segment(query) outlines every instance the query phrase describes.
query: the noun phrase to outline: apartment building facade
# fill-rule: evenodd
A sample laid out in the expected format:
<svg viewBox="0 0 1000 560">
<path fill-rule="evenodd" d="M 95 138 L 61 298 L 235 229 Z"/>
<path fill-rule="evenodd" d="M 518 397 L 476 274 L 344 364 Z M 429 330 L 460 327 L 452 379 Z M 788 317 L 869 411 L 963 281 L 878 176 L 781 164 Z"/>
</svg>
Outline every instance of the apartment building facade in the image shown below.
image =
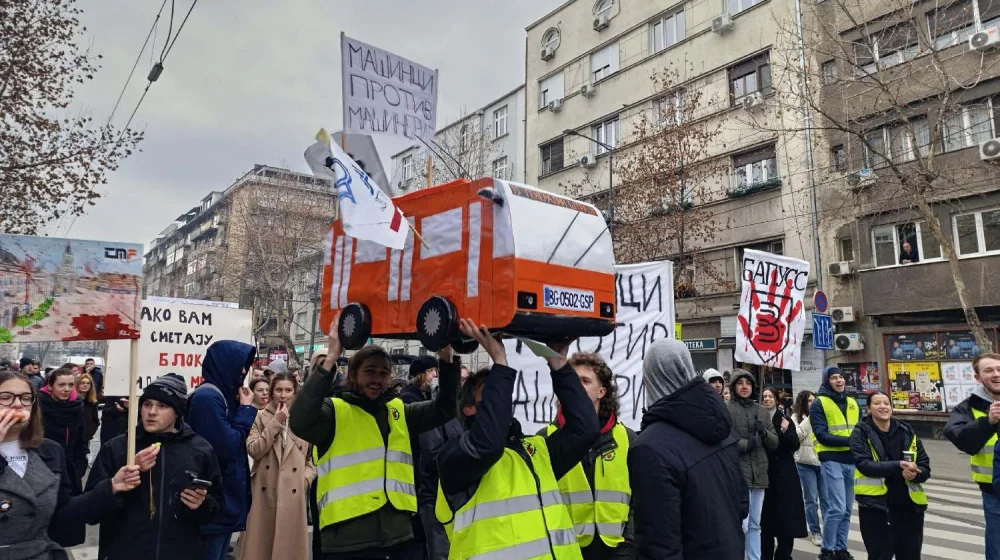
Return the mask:
<svg viewBox="0 0 1000 560">
<path fill-rule="evenodd" d="M 474 178 L 489 176 L 520 182 L 524 181 L 525 86 L 521 85 L 477 110 L 465 113 L 453 122 L 439 129 L 436 134 L 436 145 L 432 151 L 422 144 L 412 146 L 392 156 L 391 188 L 394 197 L 427 185 L 427 163 L 430 156 L 432 164 L 432 184 L 443 183 L 464 175 Z"/>
<path fill-rule="evenodd" d="M 739 366 L 734 357 L 742 252 L 750 247 L 814 262 L 806 165 L 807 144 L 802 134 L 777 131 L 765 123 L 797 117 L 782 111 L 782 89 L 793 80 L 779 63 L 796 48 L 791 34 L 781 32 L 795 23 L 793 0 L 661 0 L 641 3 L 630 0 L 576 0 L 567 2 L 527 28 L 526 85 L 526 181 L 548 190 L 588 198 L 607 210 L 616 203 L 610 184 L 620 188 L 631 153 L 641 149 L 642 140 L 673 124 L 661 122 L 665 114 L 699 121 L 716 134 L 697 160 L 676 165 L 709 170 L 702 189 L 685 195 L 679 206 L 710 217 L 716 226 L 710 235 L 686 241 L 701 255 L 699 261 L 689 261 L 677 244 L 639 255 L 632 260 L 674 260 L 676 278 L 688 287 L 675 293 L 678 321 L 699 371 L 711 367 L 727 372 Z M 811 321 L 807 320 L 802 372 L 761 371 L 763 379 L 789 392 L 817 385 L 824 357 L 811 349 Z M 664 208 L 651 203 L 647 220 L 671 219 L 668 200 Z M 681 109 L 695 97 L 700 106 Z M 807 301 L 816 283 L 811 279 Z M 670 76 L 669 83 L 652 78 Z"/>
</svg>

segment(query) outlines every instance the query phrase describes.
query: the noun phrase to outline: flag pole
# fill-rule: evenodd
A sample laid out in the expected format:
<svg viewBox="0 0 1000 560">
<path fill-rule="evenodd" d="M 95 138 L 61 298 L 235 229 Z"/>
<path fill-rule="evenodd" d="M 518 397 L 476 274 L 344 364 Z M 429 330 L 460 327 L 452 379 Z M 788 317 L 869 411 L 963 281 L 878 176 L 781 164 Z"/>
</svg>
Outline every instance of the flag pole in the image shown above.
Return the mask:
<svg viewBox="0 0 1000 560">
<path fill-rule="evenodd" d="M 127 434 L 126 465 L 135 465 L 138 413 L 138 398 L 137 393 L 138 371 L 138 345 L 139 339 L 130 339 L 129 380 L 129 389 L 127 417 L 128 417 Z"/>
<path fill-rule="evenodd" d="M 432 186 L 432 180 L 433 160 L 433 156 L 428 154 L 426 170 L 426 187 L 429 188 Z"/>
</svg>

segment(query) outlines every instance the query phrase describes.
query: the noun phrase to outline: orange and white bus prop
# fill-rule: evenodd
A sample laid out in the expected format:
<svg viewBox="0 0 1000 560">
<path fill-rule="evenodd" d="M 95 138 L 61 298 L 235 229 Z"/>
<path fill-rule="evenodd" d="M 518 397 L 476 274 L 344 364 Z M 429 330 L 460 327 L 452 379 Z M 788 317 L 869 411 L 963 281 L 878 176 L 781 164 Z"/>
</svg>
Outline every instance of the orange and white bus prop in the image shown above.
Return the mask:
<svg viewBox="0 0 1000 560">
<path fill-rule="evenodd" d="M 516 183 L 486 178 L 477 180 L 460 180 L 409 193 L 393 200 L 420 238 L 410 232 L 403 250 L 396 250 L 345 235 L 340 220 L 334 223 L 328 236 L 323 275 L 321 324 L 329 325 L 340 311 L 338 330 L 345 349 L 360 348 L 371 337 L 417 339 L 432 352 L 452 343 L 458 352 L 473 352 L 476 343 L 458 339 L 457 318 L 467 318 L 504 334 L 544 340 L 568 337 L 608 335 L 615 327 L 614 261 L 611 238 L 603 214 L 592 205 Z"/>
</svg>

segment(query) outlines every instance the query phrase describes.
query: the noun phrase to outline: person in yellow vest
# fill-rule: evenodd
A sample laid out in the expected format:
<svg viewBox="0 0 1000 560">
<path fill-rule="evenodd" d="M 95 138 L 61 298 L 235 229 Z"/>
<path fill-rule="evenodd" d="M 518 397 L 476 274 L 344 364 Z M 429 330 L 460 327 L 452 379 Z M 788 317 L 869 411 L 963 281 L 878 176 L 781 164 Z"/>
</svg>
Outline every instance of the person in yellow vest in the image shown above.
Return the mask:
<svg viewBox="0 0 1000 560">
<path fill-rule="evenodd" d="M 597 415 L 575 372 L 565 359 L 569 343 L 549 343 L 560 357 L 548 357 L 553 391 L 560 402 L 565 425 L 547 439 L 540 436 L 526 436 L 513 416 L 513 393 L 518 372 L 509 367 L 503 344 L 483 328 L 464 320 L 459 327 L 467 337 L 475 338 L 488 353 L 494 365 L 485 379 L 475 376 L 469 378 L 461 391 L 475 395 L 474 406 L 463 406 L 461 411 L 465 430 L 459 438 L 449 440 L 440 449 L 437 458 L 440 481 L 435 513 L 451 539 L 449 560 L 482 559 L 520 560 L 531 559 L 581 560 L 582 556 L 573 521 L 557 482 L 578 464 L 600 435 Z"/>
<path fill-rule="evenodd" d="M 921 442 L 909 424 L 892 418 L 892 405 L 890 397 L 886 393 L 879 391 L 868 395 L 869 415 L 856 425 L 850 437 L 850 449 L 855 461 L 854 488 L 858 506 L 861 535 L 870 559 L 920 560 L 925 512 L 928 503 L 926 494 L 922 486 L 931 476 L 930 461 Z"/>
<path fill-rule="evenodd" d="M 846 380 L 841 370 L 835 366 L 829 366 L 824 369 L 822 386 L 817 393 L 817 398 L 810 407 L 810 419 L 813 430 L 814 449 L 820 461 L 821 494 L 820 499 L 823 521 L 823 530 L 820 560 L 854 560 L 847 549 L 854 492 L 854 459 L 849 447 L 851 433 L 860 420 L 860 410 L 856 401 L 846 395 Z"/>
<path fill-rule="evenodd" d="M 343 350 L 336 331 L 338 322 L 335 318 L 330 330 L 328 355 L 301 388 L 289 416 L 289 426 L 296 435 L 314 445 L 318 518 L 313 529 L 320 531 L 322 556 L 315 560 L 344 559 L 423 559 L 423 545 L 414 541 L 411 520 L 417 510 L 410 433 L 418 434 L 441 425 L 454 417 L 460 365 L 449 346 L 440 351 L 440 390 L 435 400 L 403 405 L 401 400 L 389 391 L 393 378 L 392 360 L 381 346 L 369 345 L 357 351 L 348 362 L 346 385 L 335 386 L 337 360 Z"/>
<path fill-rule="evenodd" d="M 569 510 L 585 560 L 627 559 L 638 558 L 632 542 L 631 495 L 627 462 L 629 448 L 637 435 L 618 420 L 620 405 L 617 386 L 613 372 L 603 359 L 596 353 L 576 353 L 569 360 L 598 416 L 601 435 L 580 463 L 558 481 L 561 492 Z M 565 425 L 565 419 L 560 408 L 554 423 L 541 430 L 538 435 L 549 437 Z"/>
<path fill-rule="evenodd" d="M 968 398 L 953 408 L 944 431 L 945 435 L 959 450 L 969 454 L 972 478 L 981 488 L 986 527 L 985 536 L 985 560 L 1000 560 L 1000 491 L 994 488 L 994 449 L 998 441 L 997 432 L 1000 421 L 1000 353 L 986 353 L 976 357 L 972 363 L 976 379 L 979 383 Z"/>
</svg>

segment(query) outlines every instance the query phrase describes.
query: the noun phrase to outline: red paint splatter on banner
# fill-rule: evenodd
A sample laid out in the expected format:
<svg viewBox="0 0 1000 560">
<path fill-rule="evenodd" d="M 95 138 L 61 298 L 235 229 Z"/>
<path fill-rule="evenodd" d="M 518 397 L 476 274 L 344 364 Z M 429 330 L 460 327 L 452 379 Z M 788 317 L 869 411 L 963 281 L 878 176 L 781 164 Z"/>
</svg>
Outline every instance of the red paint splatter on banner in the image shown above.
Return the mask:
<svg viewBox="0 0 1000 560">
<path fill-rule="evenodd" d="M 75 336 L 63 339 L 67 341 L 88 340 L 125 339 L 139 338 L 140 334 L 131 323 L 125 321 L 117 314 L 100 315 L 85 315 L 72 317 L 71 326 L 78 332 Z"/>
<path fill-rule="evenodd" d="M 750 308 L 748 316 L 740 315 L 738 320 L 746 339 L 754 350 L 763 361 L 768 362 L 778 359 L 778 367 L 782 367 L 784 362 L 782 352 L 789 345 L 788 329 L 802 310 L 802 302 L 798 301 L 791 308 L 793 283 L 791 279 L 787 281 L 782 294 L 778 295 L 778 286 L 777 271 L 772 271 L 771 278 L 766 293 L 766 299 L 762 301 L 754 282 L 750 282 Z"/>
</svg>

